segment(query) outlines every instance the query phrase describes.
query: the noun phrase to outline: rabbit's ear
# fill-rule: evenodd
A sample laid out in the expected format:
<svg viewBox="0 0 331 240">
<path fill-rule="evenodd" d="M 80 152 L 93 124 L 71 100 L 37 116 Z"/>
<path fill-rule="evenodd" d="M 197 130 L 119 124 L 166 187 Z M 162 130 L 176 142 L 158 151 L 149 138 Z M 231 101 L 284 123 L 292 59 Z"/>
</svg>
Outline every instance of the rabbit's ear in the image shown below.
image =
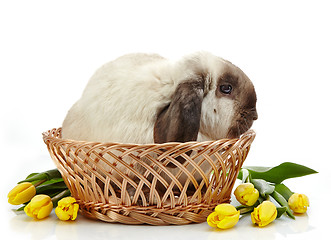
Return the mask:
<svg viewBox="0 0 331 240">
<path fill-rule="evenodd" d="M 161 111 L 158 116 L 154 128 L 154 143 L 175 142 L 180 142 L 193 141 L 197 140 L 200 125 L 201 109 L 202 102 L 204 95 L 204 81 L 203 77 L 193 77 L 193 78 L 179 84 L 176 89 L 170 104 Z"/>
</svg>

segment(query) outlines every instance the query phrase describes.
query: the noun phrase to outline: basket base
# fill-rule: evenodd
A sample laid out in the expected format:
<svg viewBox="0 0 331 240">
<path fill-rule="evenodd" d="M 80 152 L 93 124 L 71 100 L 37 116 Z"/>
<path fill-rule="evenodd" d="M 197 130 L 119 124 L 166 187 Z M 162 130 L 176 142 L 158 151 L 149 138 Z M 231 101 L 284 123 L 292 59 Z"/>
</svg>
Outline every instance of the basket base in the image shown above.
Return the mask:
<svg viewBox="0 0 331 240">
<path fill-rule="evenodd" d="M 200 204 L 184 207 L 185 206 L 180 206 L 173 208 L 168 207 L 160 209 L 157 209 L 156 206 L 144 207 L 138 207 L 134 208 L 134 206 L 124 207 L 114 206 L 113 210 L 112 207 L 100 204 L 85 203 L 81 201 L 77 201 L 80 205 L 80 210 L 81 214 L 88 218 L 96 220 L 100 220 L 106 222 L 115 223 L 119 223 L 135 225 L 145 224 L 158 226 L 163 225 L 183 225 L 193 223 L 198 223 L 205 222 L 208 216 L 213 210 L 217 204 L 207 205 L 204 206 Z M 224 203 L 230 203 L 229 199 L 225 199 L 227 200 L 221 201 Z"/>
</svg>

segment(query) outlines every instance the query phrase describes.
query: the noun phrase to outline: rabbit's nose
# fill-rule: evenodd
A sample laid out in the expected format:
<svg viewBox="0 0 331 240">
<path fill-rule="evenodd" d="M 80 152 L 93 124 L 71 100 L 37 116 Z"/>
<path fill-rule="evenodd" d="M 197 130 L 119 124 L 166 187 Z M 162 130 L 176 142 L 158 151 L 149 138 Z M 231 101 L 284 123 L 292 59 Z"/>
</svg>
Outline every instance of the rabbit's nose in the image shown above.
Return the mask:
<svg viewBox="0 0 331 240">
<path fill-rule="evenodd" d="M 251 114 L 252 114 L 252 118 L 253 120 L 257 120 L 258 119 L 258 115 L 256 109 L 254 109 L 256 108 L 252 109 Z"/>
<path fill-rule="evenodd" d="M 258 118 L 258 114 L 257 113 L 253 116 L 253 120 L 257 120 Z"/>
</svg>

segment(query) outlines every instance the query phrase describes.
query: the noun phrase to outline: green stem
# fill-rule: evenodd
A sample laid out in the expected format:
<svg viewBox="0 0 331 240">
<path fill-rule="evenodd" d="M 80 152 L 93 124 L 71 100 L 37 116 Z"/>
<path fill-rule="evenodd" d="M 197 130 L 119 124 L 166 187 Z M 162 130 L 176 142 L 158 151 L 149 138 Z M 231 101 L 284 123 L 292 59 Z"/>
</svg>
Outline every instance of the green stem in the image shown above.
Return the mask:
<svg viewBox="0 0 331 240">
<path fill-rule="evenodd" d="M 260 205 L 263 201 L 268 200 L 269 200 L 269 195 L 264 198 L 260 195 L 257 201 Z"/>
<path fill-rule="evenodd" d="M 288 203 L 284 197 L 279 193 L 275 190 L 271 195 L 281 206 L 286 207 L 286 212 L 289 217 L 293 219 L 295 219 L 295 218 L 288 205 Z"/>
<path fill-rule="evenodd" d="M 44 179 L 34 184 L 35 187 L 37 187 L 47 181 L 47 179 Z"/>
<path fill-rule="evenodd" d="M 246 207 L 239 210 L 241 215 L 242 215 L 253 212 L 254 211 L 254 207 L 252 206 L 250 207 Z"/>
<path fill-rule="evenodd" d="M 249 206 L 241 205 L 236 207 L 237 210 L 239 210 L 241 215 L 242 215 L 253 212 L 255 207 L 257 207 L 260 203 L 257 201 L 253 206 Z"/>
<path fill-rule="evenodd" d="M 62 198 L 70 196 L 71 194 L 69 189 L 68 189 L 66 190 L 65 190 L 56 195 L 57 196 L 52 197 L 53 206 L 56 207 L 59 200 L 63 199 Z"/>
</svg>

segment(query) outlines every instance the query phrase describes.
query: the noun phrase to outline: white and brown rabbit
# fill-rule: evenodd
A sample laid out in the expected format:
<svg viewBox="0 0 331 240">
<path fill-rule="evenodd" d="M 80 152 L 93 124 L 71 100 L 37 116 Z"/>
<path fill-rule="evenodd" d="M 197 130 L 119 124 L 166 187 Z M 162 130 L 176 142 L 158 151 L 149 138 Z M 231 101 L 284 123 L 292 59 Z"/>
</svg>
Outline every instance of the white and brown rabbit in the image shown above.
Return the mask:
<svg viewBox="0 0 331 240">
<path fill-rule="evenodd" d="M 197 141 L 212 140 L 237 137 L 249 129 L 257 118 L 256 105 L 256 95 L 253 84 L 249 79 L 240 69 L 229 62 L 206 52 L 200 52 L 188 56 L 177 62 L 172 62 L 158 55 L 140 54 L 134 54 L 126 55 L 104 65 L 92 76 L 85 89 L 81 98 L 73 106 L 68 113 L 63 123 L 62 130 L 62 137 L 68 139 L 92 141 L 131 143 L 161 143 L 173 141 L 181 142 L 197 140 Z"/>
<path fill-rule="evenodd" d="M 142 144 L 153 143 L 198 141 L 213 140 L 238 137 L 249 129 L 257 118 L 256 105 L 256 95 L 253 84 L 245 74 L 240 69 L 229 62 L 206 52 L 199 52 L 174 62 L 154 54 L 132 54 L 123 56 L 102 66 L 92 77 L 88 83 L 81 97 L 73 106 L 68 113 L 63 123 L 62 130 L 62 137 L 66 139 L 107 142 L 134 143 Z M 174 166 L 169 165 L 170 171 L 175 172 Z"/>
</svg>

